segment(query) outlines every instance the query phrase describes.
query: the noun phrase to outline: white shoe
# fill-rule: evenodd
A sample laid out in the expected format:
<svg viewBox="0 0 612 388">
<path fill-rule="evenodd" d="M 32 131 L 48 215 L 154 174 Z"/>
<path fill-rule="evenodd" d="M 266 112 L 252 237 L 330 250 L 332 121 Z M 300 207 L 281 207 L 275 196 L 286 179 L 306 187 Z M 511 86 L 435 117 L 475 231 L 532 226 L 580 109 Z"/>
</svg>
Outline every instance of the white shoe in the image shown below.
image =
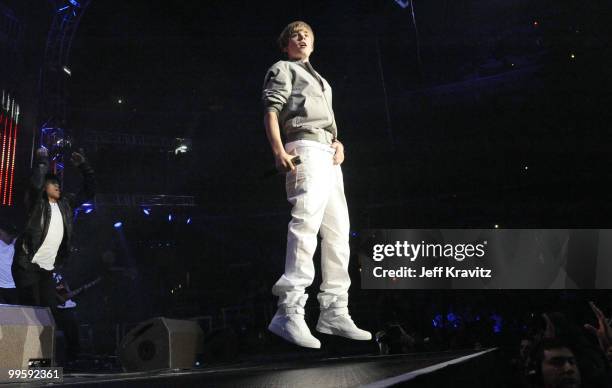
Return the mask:
<svg viewBox="0 0 612 388">
<path fill-rule="evenodd" d="M 285 312 L 279 308 L 268 327 L 268 330 L 277 335 L 290 342 L 303 347 L 319 349 L 321 345 L 320 341 L 312 335 L 304 319 L 304 314 L 297 312 Z M 291 307 L 285 310 L 291 310 Z"/>
<path fill-rule="evenodd" d="M 356 340 L 371 340 L 372 336 L 370 332 L 358 328 L 352 320 L 346 308 L 330 308 L 321 310 L 316 328 L 317 331 L 325 334 L 336 335 Z"/>
</svg>

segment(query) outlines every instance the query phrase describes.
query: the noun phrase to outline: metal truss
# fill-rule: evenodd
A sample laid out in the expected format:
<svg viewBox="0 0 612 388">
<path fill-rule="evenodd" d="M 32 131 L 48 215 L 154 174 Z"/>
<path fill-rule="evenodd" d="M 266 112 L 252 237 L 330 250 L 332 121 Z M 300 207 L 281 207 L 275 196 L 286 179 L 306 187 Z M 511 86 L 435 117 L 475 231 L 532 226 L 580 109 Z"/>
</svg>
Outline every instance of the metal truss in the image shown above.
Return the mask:
<svg viewBox="0 0 612 388">
<path fill-rule="evenodd" d="M 39 144 L 52 150 L 59 145 L 64 146 L 69 140 L 69 135 L 66 131 L 67 105 L 67 82 L 70 76 L 70 70 L 68 64 L 72 43 L 82 16 L 89 5 L 91 0 L 49 0 L 53 10 L 53 18 L 47 38 L 43 63 L 41 69 L 39 84 L 39 117 L 40 133 Z M 58 176 L 63 177 L 63 166 L 62 153 L 58 152 L 54 159 L 53 168 Z"/>
<path fill-rule="evenodd" d="M 112 132 L 93 130 L 86 130 L 82 132 L 81 141 L 91 144 L 95 146 L 102 145 L 114 145 L 130 147 L 149 148 L 154 148 L 162 150 L 177 150 L 179 146 L 186 147 L 186 150 L 191 147 L 191 139 L 187 138 L 181 138 L 152 135 L 124 133 Z"/>
<path fill-rule="evenodd" d="M 178 207 L 192 207 L 196 206 L 195 201 L 195 197 L 191 196 L 165 195 L 131 194 L 97 194 L 93 206 L 98 207 Z"/>
</svg>

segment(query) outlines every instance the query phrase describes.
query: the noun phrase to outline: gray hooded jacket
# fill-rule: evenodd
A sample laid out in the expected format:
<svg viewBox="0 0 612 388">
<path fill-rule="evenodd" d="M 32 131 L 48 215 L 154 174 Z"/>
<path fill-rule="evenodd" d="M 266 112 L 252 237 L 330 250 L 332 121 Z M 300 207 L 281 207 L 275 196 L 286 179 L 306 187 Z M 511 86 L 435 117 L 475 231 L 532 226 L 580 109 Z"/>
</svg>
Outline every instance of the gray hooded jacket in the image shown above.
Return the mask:
<svg viewBox="0 0 612 388">
<path fill-rule="evenodd" d="M 282 60 L 277 62 L 269 68 L 266 74 L 263 87 L 262 99 L 266 112 L 274 111 L 278 114 L 280 126 L 287 142 L 298 140 L 312 140 L 330 144 L 337 136 L 337 129 L 332 108 L 332 90 L 327 81 L 316 72 L 308 62 Z"/>
</svg>

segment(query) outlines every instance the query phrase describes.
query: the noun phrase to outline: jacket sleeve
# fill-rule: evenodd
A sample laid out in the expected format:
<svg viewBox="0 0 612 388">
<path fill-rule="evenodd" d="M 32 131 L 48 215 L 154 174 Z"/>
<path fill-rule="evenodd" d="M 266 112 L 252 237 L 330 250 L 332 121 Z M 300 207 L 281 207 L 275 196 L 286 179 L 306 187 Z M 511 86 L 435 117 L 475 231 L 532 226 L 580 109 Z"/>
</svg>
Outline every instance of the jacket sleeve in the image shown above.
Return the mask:
<svg viewBox="0 0 612 388">
<path fill-rule="evenodd" d="M 74 209 L 80 206 L 84 203 L 94 198 L 96 189 L 96 184 L 94 171 L 88 163 L 84 162 L 78 167 L 83 177 L 83 181 L 82 186 L 80 190 L 76 195 L 72 195 L 68 197 L 70 204 L 71 208 Z"/>
<path fill-rule="evenodd" d="M 265 112 L 275 112 L 279 115 L 290 96 L 292 89 L 292 78 L 288 69 L 279 62 L 271 67 L 267 72 L 264 81 L 262 96 L 262 101 L 264 106 Z"/>
<path fill-rule="evenodd" d="M 35 161 L 27 192 L 26 193 L 26 207 L 28 211 L 32 208 L 37 199 L 39 199 L 44 188 L 45 177 L 48 172 L 49 167 L 49 163 L 47 157 L 37 157 Z"/>
</svg>

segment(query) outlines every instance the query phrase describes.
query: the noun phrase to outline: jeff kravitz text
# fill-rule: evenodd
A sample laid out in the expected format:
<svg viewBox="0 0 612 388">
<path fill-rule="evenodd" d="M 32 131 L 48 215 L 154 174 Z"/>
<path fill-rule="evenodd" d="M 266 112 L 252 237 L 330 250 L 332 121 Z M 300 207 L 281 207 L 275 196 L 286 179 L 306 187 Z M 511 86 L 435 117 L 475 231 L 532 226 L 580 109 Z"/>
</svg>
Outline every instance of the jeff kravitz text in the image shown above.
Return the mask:
<svg viewBox="0 0 612 388">
<path fill-rule="evenodd" d="M 454 267 L 448 267 L 439 266 L 429 269 L 421 267 L 419 272 L 416 268 L 403 267 L 396 269 L 384 269 L 381 267 L 374 267 L 373 272 L 374 277 L 379 278 L 445 278 L 491 278 L 491 270 L 479 267 L 475 267 L 474 269 L 458 269 Z"/>
<path fill-rule="evenodd" d="M 372 259 L 377 262 L 390 258 L 403 258 L 412 263 L 422 258 L 447 258 L 459 262 L 472 258 L 479 259 L 483 258 L 486 252 L 487 240 L 477 244 L 433 244 L 422 241 L 416 244 L 405 241 L 397 241 L 393 244 L 374 244 L 372 251 Z M 486 278 L 492 278 L 492 270 L 478 266 L 470 268 L 458 268 L 454 266 L 437 266 L 429 268 L 425 266 L 413 268 L 407 266 L 391 269 L 375 266 L 372 273 L 375 278 Z"/>
</svg>

